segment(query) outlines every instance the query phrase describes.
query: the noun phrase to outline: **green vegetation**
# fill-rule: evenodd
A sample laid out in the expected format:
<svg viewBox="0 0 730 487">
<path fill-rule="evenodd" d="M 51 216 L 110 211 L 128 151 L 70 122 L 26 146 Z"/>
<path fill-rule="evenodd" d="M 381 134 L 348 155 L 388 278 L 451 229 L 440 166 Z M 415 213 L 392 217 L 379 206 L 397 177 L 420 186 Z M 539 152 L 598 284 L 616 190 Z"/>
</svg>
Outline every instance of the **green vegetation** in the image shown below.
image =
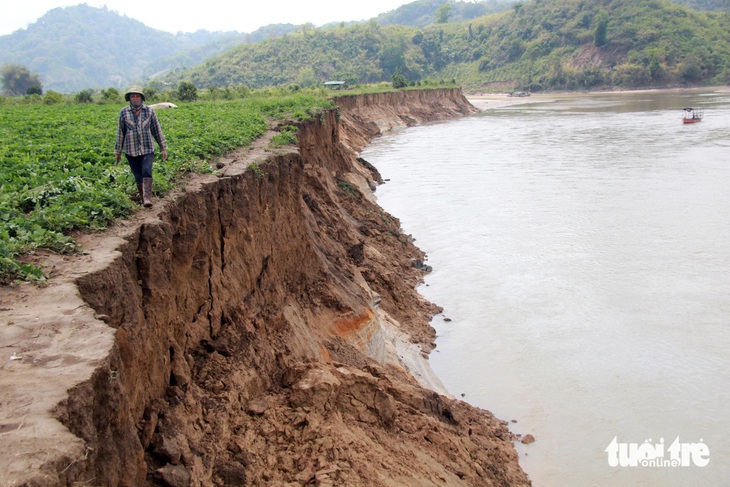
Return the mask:
<svg viewBox="0 0 730 487">
<path fill-rule="evenodd" d="M 726 0 L 674 0 L 676 3 L 681 4 L 696 10 L 705 11 L 721 11 L 730 12 L 730 1 Z"/>
<path fill-rule="evenodd" d="M 108 86 L 112 79 L 117 86 L 125 87 L 143 78 L 162 71 L 198 65 L 208 58 L 222 53 L 238 44 L 266 38 L 234 32 L 198 32 L 172 34 L 147 27 L 142 22 L 103 8 L 95 8 L 82 3 L 76 6 L 52 9 L 28 28 L 0 37 L 0 65 L 20 64 L 39 74 L 45 88 L 64 93 L 72 93 L 84 89 Z M 294 26 L 290 26 L 288 31 L 294 30 Z"/>
<path fill-rule="evenodd" d="M 451 16 L 452 10 L 452 6 L 448 3 L 443 3 L 437 10 L 435 16 L 437 24 L 443 24 L 448 23 Z"/>
<path fill-rule="evenodd" d="M 325 97 L 420 88 L 462 86 L 468 91 L 486 90 L 503 91 L 577 90 L 730 84 L 730 16 L 726 0 L 547 0 L 482 2 L 472 10 L 469 2 L 418 0 L 391 13 L 390 19 L 410 17 L 409 25 L 386 25 L 382 15 L 367 22 L 316 29 L 312 24 L 273 27 L 266 41 L 246 45 L 239 35 L 223 37 L 207 33 L 169 35 L 149 29 L 137 21 L 85 5 L 55 9 L 28 30 L 0 37 L 3 88 L 9 96 L 0 98 L 0 281 L 6 283 L 16 278 L 42 279 L 44 274 L 21 257 L 39 248 L 68 253 L 77 249 L 68 232 L 79 229 L 98 230 L 135 209 L 129 198 L 136 190 L 126 165 L 114 166 L 112 154 L 117 113 L 122 103 L 120 89 L 89 89 L 100 84 L 88 72 L 110 79 L 109 73 L 124 73 L 130 80 L 166 71 L 145 86 L 148 101 L 177 101 L 180 109 L 158 112 L 170 147 L 170 159 L 155 165 L 156 191 L 163 196 L 182 172 L 211 172 L 210 160 L 235 147 L 246 146 L 266 130 L 271 120 L 286 121 L 315 117 L 332 104 Z M 289 125 L 272 140 L 274 146 L 296 143 L 296 131 Z M 354 89 L 332 92 L 318 88 L 327 80 L 341 80 Z M 40 77 L 18 63 L 18 59 L 32 59 L 46 70 Z M 175 65 L 151 62 L 159 55 L 176 57 Z M 199 50 L 195 56 L 181 57 L 180 44 Z M 194 66 L 204 59 L 208 61 L 191 70 L 177 69 L 183 65 Z M 708 11 L 693 11 L 680 3 Z M 124 31 L 123 42 L 113 35 Z M 44 93 L 39 79 L 48 86 Z"/>
<path fill-rule="evenodd" d="M 166 79 L 171 84 L 187 79 L 200 87 L 246 86 L 251 87 L 298 85 L 309 86 L 332 80 L 346 81 L 350 85 L 395 81 L 401 85 L 402 78 L 415 82 L 431 79 L 454 79 L 467 90 L 522 91 L 603 89 L 725 84 L 730 83 L 730 15 L 726 12 L 698 12 L 665 0 L 604 0 L 597 2 L 582 0 L 533 0 L 528 2 L 514 2 L 508 11 L 465 21 L 431 24 L 420 29 L 401 25 L 381 26 L 376 22 L 323 29 L 306 28 L 283 37 L 251 45 L 242 45 L 191 70 L 168 75 Z"/>
<path fill-rule="evenodd" d="M 20 64 L 39 74 L 45 87 L 62 93 L 73 93 L 90 88 L 97 89 L 107 86 L 113 79 L 115 86 L 123 88 L 131 84 L 141 84 L 163 73 L 194 67 L 239 45 L 260 42 L 306 29 L 315 30 L 314 25 L 272 24 L 264 26 L 251 33 L 199 31 L 173 34 L 144 26 L 144 12 L 139 13 L 138 21 L 105 8 L 98 8 L 83 4 L 52 9 L 27 28 L 0 37 L 0 64 Z M 382 25 L 400 24 L 421 27 L 435 22 L 435 10 L 447 0 L 417 0 L 394 11 L 384 13 L 376 17 L 376 23 Z M 450 21 L 461 21 L 508 9 L 512 0 L 483 0 L 476 3 L 469 1 L 452 1 Z M 266 85 L 249 85 L 256 88 Z M 17 95 L 27 94 L 24 90 Z"/>
<path fill-rule="evenodd" d="M 392 86 L 397 89 L 402 88 L 408 86 L 408 80 L 402 73 L 399 66 L 391 76 Z"/>
<path fill-rule="evenodd" d="M 196 101 L 198 97 L 198 91 L 196 86 L 189 82 L 184 81 L 179 84 L 177 92 L 177 96 L 180 101 L 184 101 L 188 102 L 192 101 Z"/>
<path fill-rule="evenodd" d="M 608 14 L 604 11 L 600 11 L 596 16 L 595 20 L 594 41 L 594 46 L 599 47 L 603 47 L 608 43 L 607 36 L 609 22 L 609 18 Z"/>
<path fill-rule="evenodd" d="M 64 253 L 79 250 L 69 234 L 75 230 L 100 231 L 115 219 L 129 215 L 136 207 L 130 198 L 137 190 L 127 164 L 114 164 L 113 150 L 119 106 L 85 103 L 75 104 L 61 103 L 48 105 L 41 101 L 34 103 L 0 103 L 0 283 L 6 284 L 16 279 L 39 280 L 45 277 L 40 269 L 29 264 L 23 255 L 42 249 Z M 159 157 L 154 164 L 155 190 L 160 197 L 169 191 L 179 176 L 187 172 L 211 172 L 211 159 L 237 147 L 246 146 L 266 132 L 271 121 L 302 120 L 315 116 L 334 105 L 319 92 L 302 92 L 292 94 L 286 90 L 270 90 L 230 101 L 207 101 L 185 104 L 174 110 L 159 110 L 158 114 L 169 145 L 169 159 L 163 162 Z"/>
<path fill-rule="evenodd" d="M 730 59 L 730 15 L 695 12 L 663 0 L 586 2 L 578 0 L 562 0 L 551 2 L 532 2 L 523 5 L 522 9 L 477 29 L 480 35 L 497 42 L 487 42 L 478 69 L 480 82 L 487 84 L 512 80 L 517 90 L 575 90 L 617 87 L 627 88 L 709 84 L 725 84 L 730 78 L 728 63 Z"/>
<path fill-rule="evenodd" d="M 465 1 L 454 1 L 446 2 L 446 0 L 435 1 L 431 0 L 417 0 L 401 6 L 394 10 L 379 15 L 374 19 L 380 26 L 393 25 L 402 25 L 419 28 L 432 24 L 437 23 L 441 20 L 456 22 L 466 21 L 494 13 L 505 11 L 510 9 L 515 0 L 482 0 L 477 2 Z M 440 16 L 448 13 L 445 18 Z"/>
<path fill-rule="evenodd" d="M 357 188 L 350 183 L 346 181 L 342 180 L 338 180 L 337 184 L 342 191 L 351 198 L 360 199 L 361 194 Z"/>
<path fill-rule="evenodd" d="M 26 67 L 15 64 L 8 64 L 3 66 L 0 72 L 3 92 L 11 96 L 16 96 L 30 94 L 42 94 L 42 85 L 39 76 L 30 72 Z"/>
<path fill-rule="evenodd" d="M 383 82 L 375 84 L 360 85 L 356 85 L 351 88 L 331 92 L 331 97 L 336 98 L 340 96 L 351 96 L 372 93 L 382 93 L 413 90 L 434 89 L 439 89 L 460 88 L 455 79 L 434 81 L 428 79 L 419 81 L 407 80 L 407 86 L 400 88 L 394 88 L 391 78 L 391 82 Z"/>
<path fill-rule="evenodd" d="M 298 142 L 297 135 L 298 127 L 290 125 L 286 125 L 281 128 L 281 132 L 273 136 L 271 141 L 271 145 L 275 147 L 281 147 L 286 145 L 295 144 Z"/>
<path fill-rule="evenodd" d="M 249 171 L 253 172 L 257 179 L 259 179 L 263 178 L 266 174 L 266 173 L 263 169 L 261 164 L 257 162 L 252 162 L 246 167 Z"/>
<path fill-rule="evenodd" d="M 489 0 L 475 1 L 417 0 L 362 23 L 335 22 L 327 26 L 281 24 L 266 26 L 251 34 L 198 32 L 170 34 L 145 27 L 142 23 L 107 10 L 83 5 L 53 9 L 27 29 L 0 38 L 0 65 L 23 65 L 42 79 L 44 88 L 62 93 L 75 93 L 107 85 L 111 79 L 118 88 L 140 83 L 163 91 L 187 81 L 200 90 L 233 90 L 295 85 L 306 88 L 331 80 L 346 80 L 349 86 L 390 81 L 397 68 L 409 82 L 455 78 L 466 90 L 522 91 L 652 87 L 728 83 L 730 66 L 730 5 L 727 0 Z M 42 94 L 40 84 L 12 90 L 12 95 Z"/>
</svg>

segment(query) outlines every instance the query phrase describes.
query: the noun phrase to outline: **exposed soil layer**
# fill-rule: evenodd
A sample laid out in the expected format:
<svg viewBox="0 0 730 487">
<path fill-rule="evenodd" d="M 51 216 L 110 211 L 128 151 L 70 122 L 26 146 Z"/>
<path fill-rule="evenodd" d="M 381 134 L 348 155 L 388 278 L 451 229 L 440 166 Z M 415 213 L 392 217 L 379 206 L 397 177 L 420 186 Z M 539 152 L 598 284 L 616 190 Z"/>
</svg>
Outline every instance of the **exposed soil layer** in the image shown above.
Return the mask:
<svg viewBox="0 0 730 487">
<path fill-rule="evenodd" d="M 0 289 L 0 441 L 0 486 L 265 486 L 459 486 L 530 485 L 520 466 L 507 425 L 488 412 L 436 392 L 427 372 L 416 374 L 418 360 L 433 348 L 434 332 L 428 321 L 439 309 L 414 291 L 424 274 L 416 263 L 426 257 L 400 229 L 399 221 L 375 204 L 372 193 L 380 182 L 378 171 L 356 155 L 373 137 L 391 128 L 466 115 L 476 111 L 458 90 L 430 90 L 337 98 L 339 108 L 299 127 L 299 145 L 280 152 L 267 151 L 267 138 L 219 160 L 219 174 L 190 177 L 184 189 L 100 234 L 78 236 L 88 253 L 76 256 L 36 255 L 53 275 L 45 289 L 27 285 Z M 404 344 L 417 351 L 404 357 Z"/>
</svg>

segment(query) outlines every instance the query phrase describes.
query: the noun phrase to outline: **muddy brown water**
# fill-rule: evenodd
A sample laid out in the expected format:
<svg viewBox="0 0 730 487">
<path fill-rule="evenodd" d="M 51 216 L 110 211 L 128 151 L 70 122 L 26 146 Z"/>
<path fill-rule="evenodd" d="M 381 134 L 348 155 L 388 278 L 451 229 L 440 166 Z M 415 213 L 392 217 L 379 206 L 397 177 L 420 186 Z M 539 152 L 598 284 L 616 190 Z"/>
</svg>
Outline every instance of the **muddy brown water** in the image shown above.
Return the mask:
<svg viewBox="0 0 730 487">
<path fill-rule="evenodd" d="M 361 154 L 389 181 L 377 189 L 378 203 L 401 220 L 404 231 L 413 235 L 434 270 L 419 291 L 445 311 L 432 322 L 438 333 L 437 348 L 431 355 L 431 365 L 450 392 L 511 422 L 514 433 L 535 435 L 536 443 L 518 446 L 522 465 L 537 486 L 574 485 L 728 485 L 730 481 L 730 407 L 730 370 L 727 366 L 730 332 L 730 89 L 548 96 L 482 101 L 483 113 L 452 122 L 416 127 L 382 137 Z M 696 125 L 681 124 L 683 107 L 703 106 L 706 118 Z M 626 449 L 619 465 L 611 467 L 612 443 Z M 672 463 L 674 451 L 685 454 L 678 467 Z"/>
</svg>

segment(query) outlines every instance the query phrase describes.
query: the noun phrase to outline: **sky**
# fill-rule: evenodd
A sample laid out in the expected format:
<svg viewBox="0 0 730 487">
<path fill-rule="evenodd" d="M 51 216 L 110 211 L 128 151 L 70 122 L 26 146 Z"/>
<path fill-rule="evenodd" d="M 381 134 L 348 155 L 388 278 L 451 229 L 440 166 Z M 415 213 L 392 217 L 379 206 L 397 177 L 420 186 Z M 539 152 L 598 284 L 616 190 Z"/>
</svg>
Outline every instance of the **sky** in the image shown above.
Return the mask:
<svg viewBox="0 0 730 487">
<path fill-rule="evenodd" d="M 199 3 L 168 0 L 105 0 L 101 1 L 85 0 L 31 0 L 12 2 L 3 0 L 0 10 L 0 35 L 6 35 L 27 27 L 54 8 L 86 4 L 93 7 L 103 7 L 141 22 L 149 27 L 173 33 L 182 32 L 193 32 L 199 30 L 252 32 L 267 24 L 288 23 L 297 25 L 309 22 L 317 26 L 332 22 L 366 20 L 399 7 L 414 0 L 366 0 L 362 1 L 342 0 L 251 0 L 244 1 L 228 0 L 206 0 Z"/>
</svg>

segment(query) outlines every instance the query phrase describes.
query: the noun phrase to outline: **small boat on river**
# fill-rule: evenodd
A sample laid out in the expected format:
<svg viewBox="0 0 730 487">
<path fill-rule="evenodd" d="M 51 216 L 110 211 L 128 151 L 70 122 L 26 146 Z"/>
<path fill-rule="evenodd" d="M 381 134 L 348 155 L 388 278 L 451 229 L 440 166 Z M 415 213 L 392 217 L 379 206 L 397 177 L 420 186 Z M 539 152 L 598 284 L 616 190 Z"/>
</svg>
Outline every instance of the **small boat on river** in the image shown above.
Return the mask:
<svg viewBox="0 0 730 487">
<path fill-rule="evenodd" d="M 694 108 L 688 107 L 683 109 L 683 120 L 682 118 L 684 124 L 692 123 L 696 123 L 702 121 L 704 114 L 704 108 Z"/>
</svg>

